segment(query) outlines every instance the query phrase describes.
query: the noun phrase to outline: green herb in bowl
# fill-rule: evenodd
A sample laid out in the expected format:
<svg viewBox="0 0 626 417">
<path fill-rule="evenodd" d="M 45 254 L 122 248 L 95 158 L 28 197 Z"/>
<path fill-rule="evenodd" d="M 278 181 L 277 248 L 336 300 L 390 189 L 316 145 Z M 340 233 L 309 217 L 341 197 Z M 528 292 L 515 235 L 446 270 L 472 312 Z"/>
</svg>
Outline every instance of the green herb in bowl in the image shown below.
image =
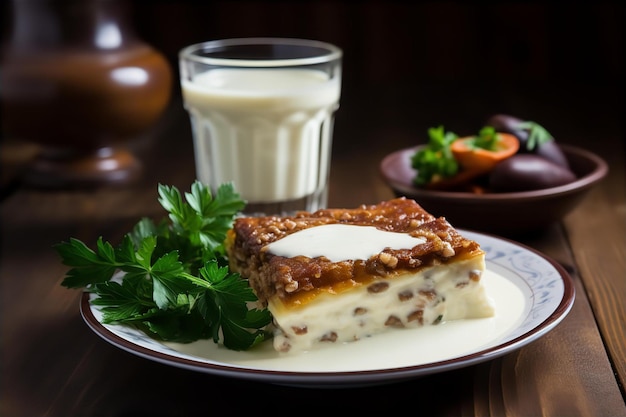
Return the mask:
<svg viewBox="0 0 626 417">
<path fill-rule="evenodd" d="M 413 181 L 419 187 L 424 186 L 439 179 L 453 177 L 459 170 L 458 164 L 451 152 L 450 145 L 457 139 L 457 135 L 452 132 L 446 132 L 443 126 L 428 129 L 429 140 L 427 144 L 419 149 L 412 157 L 411 161 L 411 165 L 417 172 Z"/>
</svg>

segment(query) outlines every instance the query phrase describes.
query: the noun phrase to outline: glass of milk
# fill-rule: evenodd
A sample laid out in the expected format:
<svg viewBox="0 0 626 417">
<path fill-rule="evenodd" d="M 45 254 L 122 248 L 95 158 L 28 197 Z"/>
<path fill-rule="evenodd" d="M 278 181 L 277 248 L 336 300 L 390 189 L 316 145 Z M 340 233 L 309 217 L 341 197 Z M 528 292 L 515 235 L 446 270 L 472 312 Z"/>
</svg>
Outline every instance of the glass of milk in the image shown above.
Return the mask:
<svg viewBox="0 0 626 417">
<path fill-rule="evenodd" d="M 232 182 L 236 190 L 247 203 L 245 214 L 252 215 L 287 214 L 300 210 L 311 211 L 326 207 L 331 154 L 334 114 L 339 107 L 342 51 L 336 46 L 319 41 L 287 38 L 243 38 L 211 41 L 185 47 L 179 54 L 181 82 L 184 105 L 190 116 L 193 134 L 197 177 L 215 192 L 221 183 Z"/>
</svg>

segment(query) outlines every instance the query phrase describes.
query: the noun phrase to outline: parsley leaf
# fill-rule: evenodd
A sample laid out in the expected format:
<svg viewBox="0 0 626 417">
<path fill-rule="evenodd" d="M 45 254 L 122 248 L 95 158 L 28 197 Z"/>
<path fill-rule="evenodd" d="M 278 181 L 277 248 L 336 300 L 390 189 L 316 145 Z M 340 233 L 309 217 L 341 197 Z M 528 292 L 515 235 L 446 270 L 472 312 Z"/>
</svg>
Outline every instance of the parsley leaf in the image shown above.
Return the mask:
<svg viewBox="0 0 626 417">
<path fill-rule="evenodd" d="M 168 212 L 175 231 L 188 239 L 195 245 L 202 245 L 212 250 L 221 244 L 227 231 L 231 225 L 233 214 L 245 207 L 231 186 L 219 188 L 215 200 L 211 195 L 210 190 L 197 181 L 192 185 L 191 193 L 185 193 L 187 204 L 183 202 L 180 192 L 174 187 L 163 186 L 159 187 L 160 203 Z"/>
<path fill-rule="evenodd" d="M 219 267 L 218 263 L 214 261 L 206 264 L 200 271 L 200 279 L 193 279 L 194 283 L 204 289 L 198 300 L 198 309 L 206 321 L 210 323 L 212 337 L 216 343 L 220 338 L 220 330 L 223 335 L 225 345 L 227 344 L 234 349 L 242 349 L 245 345 L 253 346 L 268 337 L 263 328 L 272 321 L 268 310 L 249 309 L 247 305 L 233 300 L 243 301 L 250 303 L 256 301 L 256 297 L 250 287 L 236 274 L 230 273 L 227 267 Z M 260 329 L 253 332 L 249 331 L 250 327 Z M 217 318 L 212 322 L 210 318 Z M 244 343 L 239 347 L 240 342 Z"/>
<path fill-rule="evenodd" d="M 535 122 L 531 121 L 525 121 L 518 124 L 518 128 L 527 130 L 529 134 L 527 142 L 527 150 L 531 151 L 544 143 L 549 142 L 554 140 L 553 136 L 541 125 Z"/>
<path fill-rule="evenodd" d="M 479 132 L 478 134 L 472 137 L 466 142 L 468 146 L 474 149 L 478 148 L 483 149 L 490 151 L 497 151 L 497 145 L 499 140 L 499 136 L 494 127 L 490 126 L 484 126 Z"/>
<path fill-rule="evenodd" d="M 73 266 L 67 273 L 62 285 L 73 288 L 80 287 L 84 287 L 89 285 L 107 281 L 111 278 L 117 269 L 123 265 L 116 262 L 113 248 L 110 244 L 99 238 L 96 245 L 97 251 L 90 249 L 81 241 L 72 237 L 68 242 L 63 242 L 55 246 L 65 265 Z"/>
<path fill-rule="evenodd" d="M 137 327 L 152 337 L 168 341 L 189 342 L 208 337 L 230 349 L 239 350 L 248 349 L 271 336 L 265 329 L 272 319 L 269 310 L 250 307 L 258 300 L 247 282 L 238 274 L 230 272 L 223 244 L 235 216 L 245 205 L 230 183 L 219 187 L 214 198 L 209 188 L 197 181 L 192 184 L 190 193 L 181 194 L 177 188 L 158 184 L 159 201 L 169 216 L 157 223 L 147 218 L 141 219 L 116 247 L 99 237 L 94 250 L 76 238 L 54 245 L 64 264 L 71 266 L 61 284 L 68 288 L 84 288 L 97 296 L 91 302 L 102 309 L 104 323 L 124 324 Z"/>
<path fill-rule="evenodd" d="M 450 146 L 453 141 L 457 139 L 457 135 L 452 132 L 446 132 L 443 126 L 428 129 L 429 140 L 427 144 L 417 150 L 411 157 L 411 165 L 417 172 L 413 181 L 416 186 L 424 186 L 438 178 L 446 178 L 455 175 L 458 171 L 458 164 L 451 151 Z"/>
</svg>

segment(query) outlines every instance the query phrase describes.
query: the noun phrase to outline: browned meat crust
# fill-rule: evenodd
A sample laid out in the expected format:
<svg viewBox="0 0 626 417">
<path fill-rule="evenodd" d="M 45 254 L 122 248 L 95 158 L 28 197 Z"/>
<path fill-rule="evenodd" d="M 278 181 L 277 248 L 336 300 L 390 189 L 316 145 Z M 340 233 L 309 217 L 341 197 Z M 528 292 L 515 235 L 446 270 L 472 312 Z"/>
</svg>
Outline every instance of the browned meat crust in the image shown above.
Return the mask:
<svg viewBox="0 0 626 417">
<path fill-rule="evenodd" d="M 396 198 L 376 205 L 362 206 L 352 209 L 324 209 L 313 213 L 301 212 L 289 217 L 267 216 L 237 218 L 226 242 L 226 247 L 232 269 L 247 278 L 262 303 L 266 303 L 268 299 L 276 294 L 287 304 L 299 303 L 323 288 L 331 288 L 335 291 L 369 283 L 376 278 L 389 277 L 405 271 L 416 272 L 423 268 L 483 254 L 478 244 L 461 236 L 443 217 L 435 218 L 414 201 L 406 198 Z M 324 257 L 310 258 L 303 256 L 288 258 L 274 255 L 263 250 L 266 245 L 297 231 L 324 224 L 344 224 L 374 226 L 382 230 L 405 233 L 426 238 L 426 242 L 410 249 L 396 250 L 387 249 L 367 260 L 332 262 Z"/>
</svg>

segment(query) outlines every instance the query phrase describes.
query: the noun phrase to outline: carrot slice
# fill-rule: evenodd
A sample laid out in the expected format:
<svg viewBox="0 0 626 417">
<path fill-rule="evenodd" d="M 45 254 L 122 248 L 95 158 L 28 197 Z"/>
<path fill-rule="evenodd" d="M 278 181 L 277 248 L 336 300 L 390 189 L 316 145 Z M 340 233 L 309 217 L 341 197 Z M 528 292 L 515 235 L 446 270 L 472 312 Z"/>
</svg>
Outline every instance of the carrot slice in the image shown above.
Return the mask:
<svg viewBox="0 0 626 417">
<path fill-rule="evenodd" d="M 497 163 L 516 154 L 520 146 L 519 141 L 514 135 L 498 132 L 498 140 L 495 145 L 496 149 L 491 150 L 475 147 L 471 145 L 473 137 L 458 138 L 450 145 L 450 149 L 455 158 L 463 170 L 467 170 L 475 172 L 487 173 L 493 169 Z"/>
</svg>

